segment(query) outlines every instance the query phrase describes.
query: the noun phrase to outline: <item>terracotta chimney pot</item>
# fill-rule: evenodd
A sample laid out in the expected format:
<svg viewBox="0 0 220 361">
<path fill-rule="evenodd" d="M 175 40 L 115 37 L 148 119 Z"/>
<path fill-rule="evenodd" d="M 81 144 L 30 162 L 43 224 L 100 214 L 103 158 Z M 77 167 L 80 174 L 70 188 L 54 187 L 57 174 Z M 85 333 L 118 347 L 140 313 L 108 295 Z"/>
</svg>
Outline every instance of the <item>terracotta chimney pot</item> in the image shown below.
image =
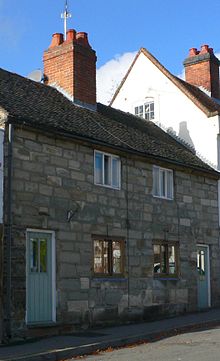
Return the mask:
<svg viewBox="0 0 220 361">
<path fill-rule="evenodd" d="M 208 53 L 209 51 L 209 46 L 207 45 L 202 45 L 201 48 L 200 54 Z"/>
<path fill-rule="evenodd" d="M 86 32 L 78 32 L 76 35 L 76 39 L 78 44 L 80 44 L 84 46 L 90 47 L 88 40 L 88 36 Z"/>
<path fill-rule="evenodd" d="M 63 34 L 59 33 L 55 33 L 54 35 L 53 33 L 51 44 L 49 48 L 51 48 L 61 45 L 63 42 L 64 41 Z"/>
<path fill-rule="evenodd" d="M 75 41 L 76 39 L 76 31 L 73 29 L 71 29 L 67 31 L 66 36 L 66 42 Z"/>
<path fill-rule="evenodd" d="M 197 48 L 191 48 L 189 51 L 189 57 L 194 56 L 195 56 L 199 53 L 198 52 Z"/>
</svg>

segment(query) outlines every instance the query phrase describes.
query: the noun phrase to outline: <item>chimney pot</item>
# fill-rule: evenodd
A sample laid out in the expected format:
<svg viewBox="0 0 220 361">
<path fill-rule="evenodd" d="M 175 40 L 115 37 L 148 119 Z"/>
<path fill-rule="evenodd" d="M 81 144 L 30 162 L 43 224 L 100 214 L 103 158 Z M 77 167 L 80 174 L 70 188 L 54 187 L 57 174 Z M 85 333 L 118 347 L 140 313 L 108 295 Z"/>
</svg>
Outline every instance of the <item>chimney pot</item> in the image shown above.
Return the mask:
<svg viewBox="0 0 220 361">
<path fill-rule="evenodd" d="M 55 33 L 54 35 L 53 33 L 52 40 L 51 44 L 49 48 L 51 48 L 61 45 L 63 42 L 64 41 L 63 34 L 59 33 Z"/>
<path fill-rule="evenodd" d="M 189 51 L 189 57 L 195 56 L 198 55 L 199 52 L 198 52 L 197 48 L 191 48 Z"/>
<path fill-rule="evenodd" d="M 67 31 L 66 36 L 66 42 L 75 41 L 76 39 L 76 31 L 73 29 L 71 29 Z"/>
<path fill-rule="evenodd" d="M 78 44 L 88 47 L 90 47 L 88 40 L 88 36 L 86 32 L 78 32 L 76 35 L 76 39 Z"/>
<path fill-rule="evenodd" d="M 209 51 L 209 46 L 207 45 L 202 45 L 201 48 L 200 54 L 208 53 Z"/>
</svg>

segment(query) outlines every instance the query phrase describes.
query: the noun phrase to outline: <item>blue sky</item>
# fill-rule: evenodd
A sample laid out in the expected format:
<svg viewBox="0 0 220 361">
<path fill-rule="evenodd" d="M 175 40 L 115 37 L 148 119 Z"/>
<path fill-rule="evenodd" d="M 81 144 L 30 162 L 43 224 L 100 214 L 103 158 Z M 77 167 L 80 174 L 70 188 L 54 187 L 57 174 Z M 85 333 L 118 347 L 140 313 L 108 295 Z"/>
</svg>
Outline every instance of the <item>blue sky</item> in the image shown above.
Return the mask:
<svg viewBox="0 0 220 361">
<path fill-rule="evenodd" d="M 205 0 L 185 0 L 181 2 L 177 0 L 113 0 L 109 1 L 95 0 L 69 0 L 69 6 L 72 13 L 72 18 L 69 22 L 69 28 L 74 28 L 78 31 L 86 31 L 89 35 L 89 41 L 97 53 L 98 58 L 97 67 L 102 66 L 108 61 L 125 53 L 137 51 L 141 46 L 145 47 L 174 74 L 180 74 L 182 70 L 182 62 L 188 53 L 188 49 L 192 47 L 200 48 L 201 44 L 207 44 L 214 48 L 215 52 L 220 53 L 219 19 L 220 9 L 220 0 L 209 2 Z M 25 75 L 38 68 L 42 68 L 42 58 L 43 50 L 49 46 L 52 33 L 63 31 L 63 24 L 60 15 L 64 7 L 64 0 L 0 0 L 0 42 L 1 46 L 0 57 L 0 67 L 20 74 Z"/>
</svg>

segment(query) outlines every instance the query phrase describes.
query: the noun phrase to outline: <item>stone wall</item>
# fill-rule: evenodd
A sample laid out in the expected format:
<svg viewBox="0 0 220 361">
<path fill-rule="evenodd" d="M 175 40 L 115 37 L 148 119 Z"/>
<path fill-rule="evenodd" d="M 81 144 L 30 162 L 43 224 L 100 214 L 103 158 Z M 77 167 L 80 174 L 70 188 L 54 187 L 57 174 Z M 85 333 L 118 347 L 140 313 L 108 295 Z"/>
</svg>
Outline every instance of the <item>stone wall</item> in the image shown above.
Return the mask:
<svg viewBox="0 0 220 361">
<path fill-rule="evenodd" d="M 122 164 L 122 182 L 121 191 L 94 185 L 94 149 L 91 145 L 21 129 L 15 129 L 13 148 L 13 233 L 12 256 L 12 280 L 13 328 L 16 333 L 22 332 L 25 328 L 26 294 L 26 228 L 55 230 L 56 246 L 56 284 L 57 324 L 94 325 L 133 320 L 151 319 L 166 314 L 197 310 L 197 292 L 196 243 L 204 243 L 210 246 L 210 254 L 212 307 L 219 305 L 219 281 L 220 277 L 217 190 L 217 181 L 200 175 L 194 175 L 178 169 L 174 169 L 174 201 L 152 197 L 152 165 L 147 159 L 130 156 L 106 149 L 110 153 L 120 155 Z M 99 278 L 94 276 L 92 270 L 93 260 L 92 235 L 123 237 L 126 241 L 125 254 L 125 273 L 123 278 Z M 179 241 L 180 277 L 174 280 L 168 279 L 155 279 L 153 273 L 153 239 Z M 70 222 L 67 221 L 67 212 L 70 208 L 74 210 L 74 215 Z"/>
</svg>

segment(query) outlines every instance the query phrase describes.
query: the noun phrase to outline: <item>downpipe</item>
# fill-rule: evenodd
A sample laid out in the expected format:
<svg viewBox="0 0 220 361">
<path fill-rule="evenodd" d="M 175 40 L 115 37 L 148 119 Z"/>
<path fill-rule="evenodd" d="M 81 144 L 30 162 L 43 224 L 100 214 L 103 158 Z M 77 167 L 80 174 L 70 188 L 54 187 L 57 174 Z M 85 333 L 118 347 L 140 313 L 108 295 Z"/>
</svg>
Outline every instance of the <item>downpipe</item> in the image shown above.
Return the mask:
<svg viewBox="0 0 220 361">
<path fill-rule="evenodd" d="M 6 252 L 5 257 L 6 255 L 6 293 L 5 312 L 6 316 L 5 321 L 5 336 L 8 341 L 11 339 L 11 256 L 12 234 L 12 167 L 13 145 L 13 125 L 9 123 L 8 128 L 8 147 L 7 182 L 7 194 L 5 198 L 7 211 L 6 214 L 7 216 L 5 228 Z"/>
</svg>

